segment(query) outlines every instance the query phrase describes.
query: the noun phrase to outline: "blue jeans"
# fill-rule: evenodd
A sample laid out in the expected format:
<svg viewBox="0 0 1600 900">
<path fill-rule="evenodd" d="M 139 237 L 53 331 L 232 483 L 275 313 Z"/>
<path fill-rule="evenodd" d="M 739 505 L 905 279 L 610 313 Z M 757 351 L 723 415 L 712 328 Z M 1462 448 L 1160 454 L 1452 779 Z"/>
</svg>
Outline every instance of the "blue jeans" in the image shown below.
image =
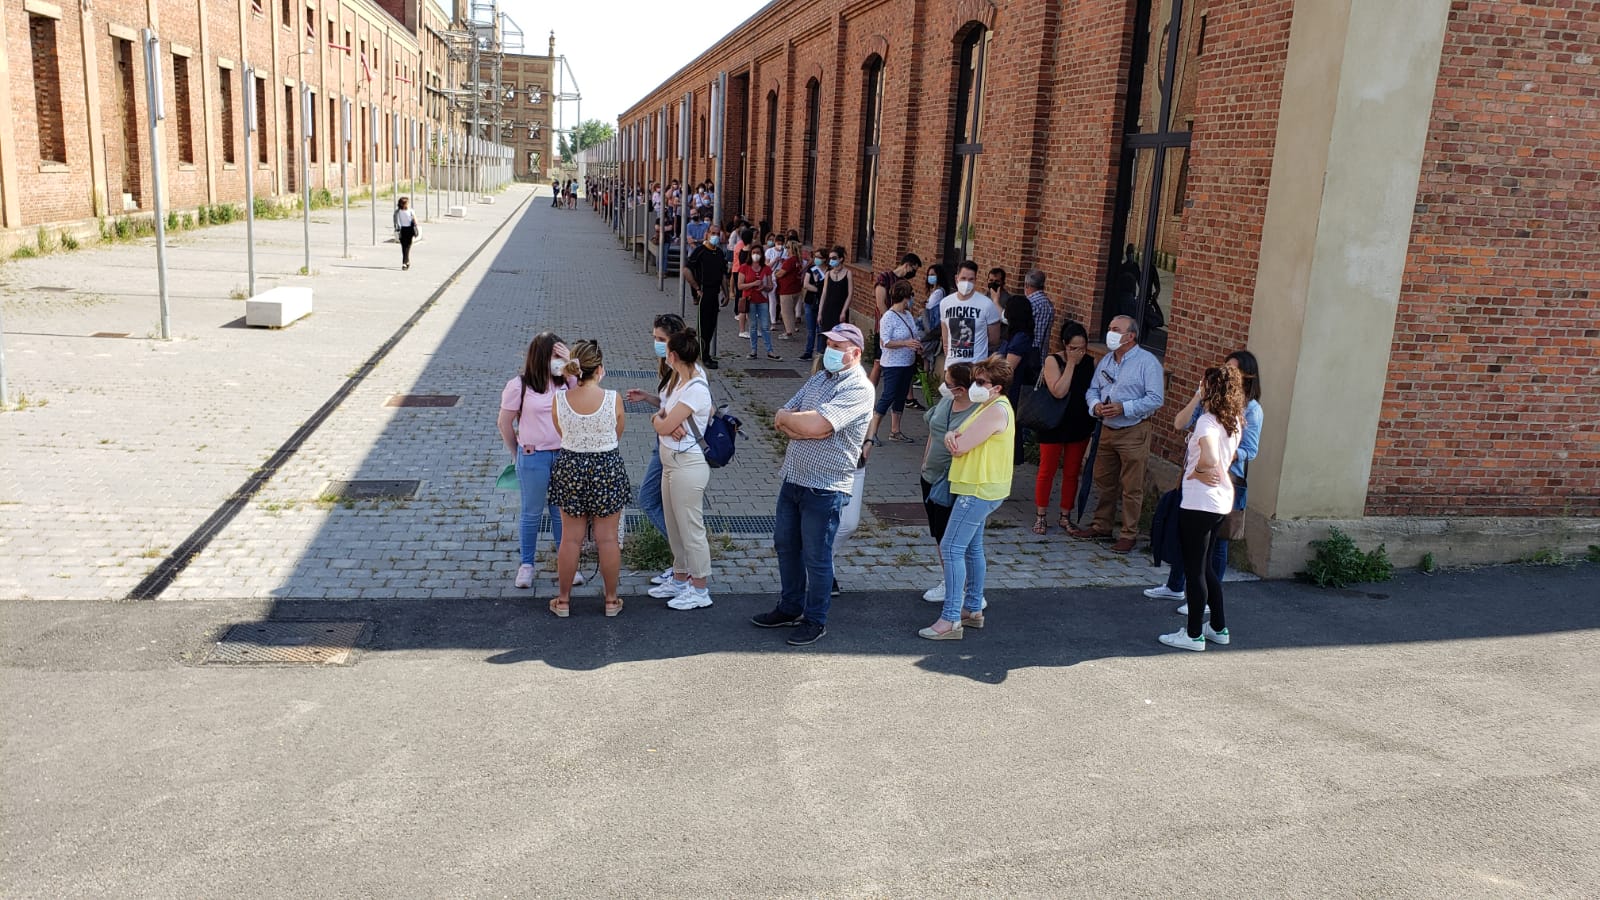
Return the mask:
<svg viewBox="0 0 1600 900">
<path fill-rule="evenodd" d="M 813 303 L 802 303 L 806 330 L 806 343 L 803 356 L 810 357 L 815 352 L 825 348 L 825 343 L 820 336 L 818 313 L 818 306 Z"/>
<path fill-rule="evenodd" d="M 758 339 L 764 337 L 767 354 L 773 353 L 773 346 L 771 332 L 769 303 L 751 303 L 749 309 L 749 330 L 752 354 L 758 352 Z"/>
<path fill-rule="evenodd" d="M 654 447 L 638 495 L 638 504 L 643 514 L 659 533 L 666 537 L 667 532 L 661 487 L 662 473 L 659 441 L 652 441 Z"/>
<path fill-rule="evenodd" d="M 519 447 L 517 455 L 517 472 L 520 491 L 521 509 L 519 520 L 519 531 L 522 565 L 534 565 L 536 557 L 540 517 L 548 510 L 554 544 L 559 544 L 561 536 L 561 515 L 554 505 L 548 503 L 547 498 L 553 464 L 559 450 L 524 452 Z"/>
<path fill-rule="evenodd" d="M 777 610 L 788 616 L 803 615 L 806 620 L 824 626 L 830 606 L 833 579 L 833 546 L 843 508 L 849 497 L 846 493 L 804 487 L 785 481 L 781 486 L 777 504 L 774 532 L 774 547 L 779 566 L 781 597 Z"/>
<path fill-rule="evenodd" d="M 945 600 L 941 618 L 952 623 L 959 623 L 962 609 L 970 613 L 981 612 L 986 570 L 983 544 L 984 531 L 988 517 L 1003 504 L 1003 500 L 990 501 L 967 495 L 955 495 L 948 524 L 939 546 L 945 577 Z"/>
</svg>

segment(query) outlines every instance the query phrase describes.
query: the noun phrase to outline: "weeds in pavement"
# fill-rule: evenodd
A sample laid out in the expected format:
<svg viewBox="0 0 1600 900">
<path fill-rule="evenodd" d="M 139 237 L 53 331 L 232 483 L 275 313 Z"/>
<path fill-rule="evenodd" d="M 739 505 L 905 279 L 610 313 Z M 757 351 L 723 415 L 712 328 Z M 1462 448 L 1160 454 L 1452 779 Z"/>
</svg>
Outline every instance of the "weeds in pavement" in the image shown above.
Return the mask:
<svg viewBox="0 0 1600 900">
<path fill-rule="evenodd" d="M 1301 577 L 1320 587 L 1344 588 L 1350 584 L 1391 581 L 1393 568 L 1383 544 L 1373 551 L 1363 552 L 1348 535 L 1337 528 L 1330 528 L 1328 539 L 1310 542 L 1316 553 Z"/>
<path fill-rule="evenodd" d="M 1420 571 L 1431 576 L 1439 570 L 1434 555 L 1430 552 L 1425 552 L 1422 557 L 1419 566 Z"/>
<path fill-rule="evenodd" d="M 622 550 L 622 561 L 625 566 L 634 571 L 659 572 L 672 564 L 672 552 L 667 538 L 651 524 L 645 523 L 627 533 Z"/>
<path fill-rule="evenodd" d="M 1519 562 L 1532 565 L 1553 566 L 1563 565 L 1568 561 L 1565 555 L 1560 549 L 1552 548 L 1542 548 L 1522 558 Z"/>
</svg>

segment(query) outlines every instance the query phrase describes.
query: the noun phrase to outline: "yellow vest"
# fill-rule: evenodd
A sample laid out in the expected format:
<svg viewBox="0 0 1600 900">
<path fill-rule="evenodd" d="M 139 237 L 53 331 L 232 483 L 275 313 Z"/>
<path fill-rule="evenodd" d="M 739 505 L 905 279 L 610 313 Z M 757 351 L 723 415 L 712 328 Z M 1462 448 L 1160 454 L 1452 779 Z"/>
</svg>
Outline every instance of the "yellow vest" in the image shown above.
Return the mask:
<svg viewBox="0 0 1600 900">
<path fill-rule="evenodd" d="M 989 404 L 1002 404 L 1007 414 L 1007 426 L 999 433 L 994 435 L 964 455 L 953 457 L 949 475 L 951 494 L 976 496 L 981 499 L 993 501 L 1006 499 L 1010 494 L 1013 478 L 1013 457 L 1015 442 L 1015 417 L 1006 398 L 1002 397 Z M 982 409 L 965 421 L 956 433 L 960 434 L 983 414 Z"/>
</svg>

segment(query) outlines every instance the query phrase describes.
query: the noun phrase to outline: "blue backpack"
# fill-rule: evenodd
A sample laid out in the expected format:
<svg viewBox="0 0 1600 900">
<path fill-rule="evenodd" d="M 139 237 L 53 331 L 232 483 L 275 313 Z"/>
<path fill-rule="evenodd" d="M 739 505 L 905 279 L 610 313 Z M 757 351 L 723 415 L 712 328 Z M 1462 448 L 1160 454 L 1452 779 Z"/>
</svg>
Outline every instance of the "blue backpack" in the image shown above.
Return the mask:
<svg viewBox="0 0 1600 900">
<path fill-rule="evenodd" d="M 737 417 L 727 413 L 727 405 L 716 407 L 710 418 L 703 434 L 696 424 L 692 414 L 685 421 L 711 468 L 725 467 L 735 455 L 736 442 L 742 423 Z"/>
</svg>

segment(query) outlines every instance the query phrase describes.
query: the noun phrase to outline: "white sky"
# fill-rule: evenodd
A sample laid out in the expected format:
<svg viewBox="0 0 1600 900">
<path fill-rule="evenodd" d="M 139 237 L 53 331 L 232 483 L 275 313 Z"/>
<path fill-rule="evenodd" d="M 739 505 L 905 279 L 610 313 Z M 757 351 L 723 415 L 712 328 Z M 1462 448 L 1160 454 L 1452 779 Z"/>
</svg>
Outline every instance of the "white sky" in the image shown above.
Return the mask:
<svg viewBox="0 0 1600 900">
<path fill-rule="evenodd" d="M 551 29 L 556 32 L 556 54 L 565 55 L 582 92 L 582 119 L 597 118 L 615 125 L 617 116 L 764 6 L 769 0 L 719 0 L 711 4 L 661 2 L 655 0 L 581 0 L 553 3 L 530 0 L 502 0 L 501 8 L 524 32 L 525 53 L 545 54 Z M 575 125 L 576 105 L 567 104 L 565 127 Z"/>
</svg>

